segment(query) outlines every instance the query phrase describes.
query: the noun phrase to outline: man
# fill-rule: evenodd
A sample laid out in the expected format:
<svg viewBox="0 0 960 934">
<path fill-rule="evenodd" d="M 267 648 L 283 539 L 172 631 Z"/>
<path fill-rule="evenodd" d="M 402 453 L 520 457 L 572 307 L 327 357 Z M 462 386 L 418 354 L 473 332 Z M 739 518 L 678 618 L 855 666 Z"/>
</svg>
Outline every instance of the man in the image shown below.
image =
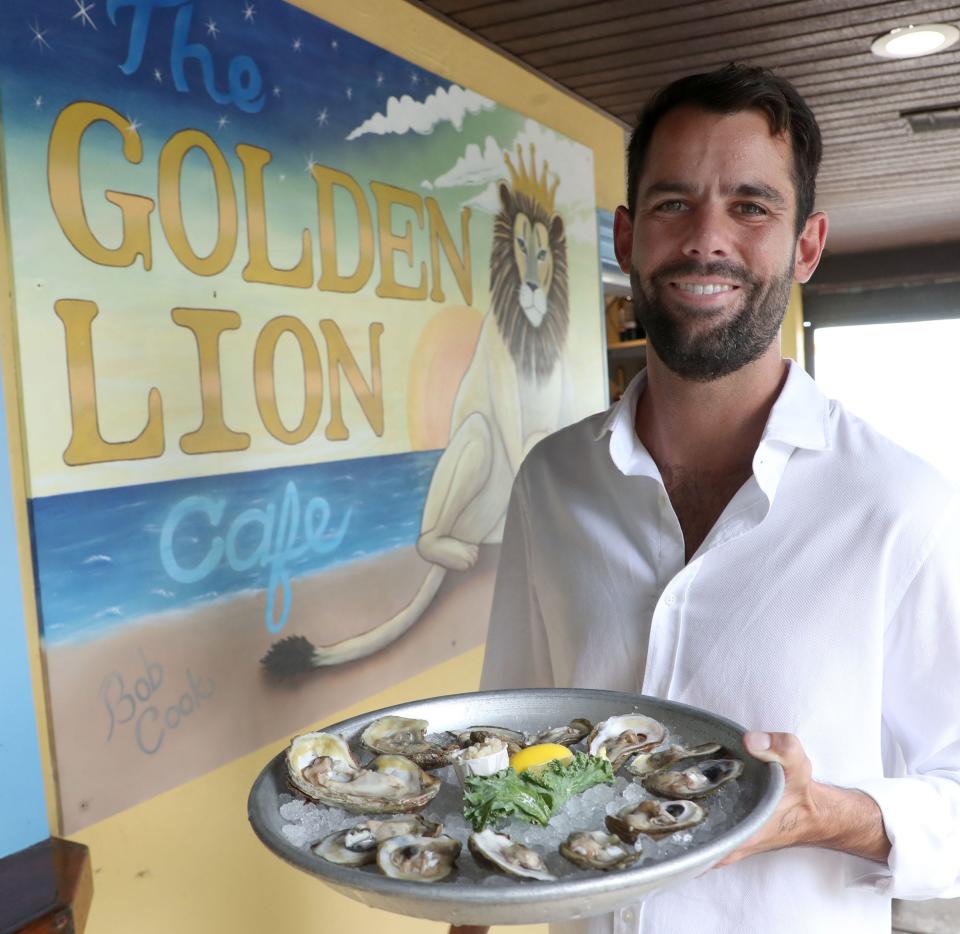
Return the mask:
<svg viewBox="0 0 960 934">
<path fill-rule="evenodd" d="M 781 359 L 777 337 L 792 283 L 809 280 L 824 248 L 828 219 L 812 210 L 821 139 L 813 114 L 789 83 L 759 68 L 732 66 L 670 84 L 646 107 L 628 149 L 628 206 L 616 211 L 615 244 L 621 266 L 631 277 L 637 318 L 648 334 L 647 366 L 612 409 L 552 435 L 533 450 L 518 474 L 506 523 L 482 681 L 483 689 L 531 686 L 602 688 L 646 693 L 698 706 L 753 727 L 744 744 L 758 759 L 783 764 L 787 785 L 783 802 L 761 833 L 712 871 L 610 916 L 552 926 L 551 932 L 678 934 L 889 934 L 891 896 L 919 898 L 960 896 L 960 709 L 955 675 L 960 668 L 960 496 L 939 474 L 824 397 L 800 367 Z"/>
</svg>

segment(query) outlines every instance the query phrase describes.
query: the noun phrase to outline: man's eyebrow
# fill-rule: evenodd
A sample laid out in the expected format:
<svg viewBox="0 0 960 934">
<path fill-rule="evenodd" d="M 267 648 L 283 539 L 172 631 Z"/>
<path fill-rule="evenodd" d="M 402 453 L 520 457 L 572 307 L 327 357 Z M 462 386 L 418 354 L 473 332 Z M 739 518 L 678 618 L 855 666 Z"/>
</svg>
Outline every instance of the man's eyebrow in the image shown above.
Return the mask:
<svg viewBox="0 0 960 934">
<path fill-rule="evenodd" d="M 732 195 L 738 197 L 763 199 L 780 207 L 788 207 L 788 201 L 776 188 L 761 182 L 754 183 L 743 183 L 735 186 L 722 188 L 722 193 L 727 196 Z M 652 183 L 644 189 L 643 196 L 648 197 L 659 194 L 674 194 L 691 195 L 695 193 L 695 188 L 691 184 L 677 180 L 664 180 Z"/>
<path fill-rule="evenodd" d="M 654 182 L 644 189 L 644 196 L 648 197 L 655 194 L 690 194 L 694 193 L 694 187 L 688 183 L 679 181 L 667 180 Z"/>
<path fill-rule="evenodd" d="M 734 195 L 738 197 L 759 198 L 783 207 L 787 207 L 787 200 L 779 191 L 771 186 L 759 183 L 744 183 L 731 188 L 722 189 L 725 195 Z"/>
</svg>

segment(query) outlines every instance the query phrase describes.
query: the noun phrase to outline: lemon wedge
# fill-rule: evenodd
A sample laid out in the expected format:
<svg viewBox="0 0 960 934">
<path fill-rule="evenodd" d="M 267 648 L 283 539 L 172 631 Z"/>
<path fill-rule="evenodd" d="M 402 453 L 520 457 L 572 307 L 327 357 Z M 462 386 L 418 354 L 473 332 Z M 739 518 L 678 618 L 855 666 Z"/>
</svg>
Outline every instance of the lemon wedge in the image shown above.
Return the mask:
<svg viewBox="0 0 960 934">
<path fill-rule="evenodd" d="M 544 743 L 527 747 L 519 751 L 510 757 L 509 763 L 513 770 L 519 774 L 528 769 L 541 767 L 553 761 L 561 761 L 573 759 L 573 754 L 567 747 L 553 743 Z"/>
</svg>

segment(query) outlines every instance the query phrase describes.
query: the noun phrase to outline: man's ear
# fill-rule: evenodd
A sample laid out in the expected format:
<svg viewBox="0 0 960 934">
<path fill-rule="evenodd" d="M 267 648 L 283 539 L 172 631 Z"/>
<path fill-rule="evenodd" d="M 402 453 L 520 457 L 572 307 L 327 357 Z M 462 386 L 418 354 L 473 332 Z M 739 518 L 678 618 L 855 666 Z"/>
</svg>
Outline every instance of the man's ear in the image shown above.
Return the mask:
<svg viewBox="0 0 960 934">
<path fill-rule="evenodd" d="M 820 261 L 826 240 L 828 228 L 828 219 L 826 214 L 822 212 L 817 212 L 810 215 L 806 222 L 797 242 L 795 250 L 795 262 L 793 278 L 800 283 L 806 283 L 812 276 Z"/>
<path fill-rule="evenodd" d="M 625 274 L 629 275 L 631 270 L 631 260 L 633 244 L 633 220 L 627 208 L 621 205 L 617 207 L 614 217 L 613 236 L 615 254 L 620 268 Z"/>
</svg>

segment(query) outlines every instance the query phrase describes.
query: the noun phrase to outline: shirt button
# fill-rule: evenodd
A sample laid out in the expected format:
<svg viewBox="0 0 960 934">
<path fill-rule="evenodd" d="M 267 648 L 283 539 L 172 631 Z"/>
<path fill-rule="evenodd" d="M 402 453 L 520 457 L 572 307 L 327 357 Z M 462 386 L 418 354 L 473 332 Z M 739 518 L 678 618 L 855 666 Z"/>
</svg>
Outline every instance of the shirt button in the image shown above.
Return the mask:
<svg viewBox="0 0 960 934">
<path fill-rule="evenodd" d="M 675 595 L 671 593 L 665 594 L 664 601 L 665 605 L 669 607 L 673 607 L 676 603 L 677 599 Z"/>
<path fill-rule="evenodd" d="M 622 911 L 621 916 L 623 922 L 627 924 L 632 924 L 635 920 L 635 913 L 632 908 L 627 908 Z"/>
</svg>

